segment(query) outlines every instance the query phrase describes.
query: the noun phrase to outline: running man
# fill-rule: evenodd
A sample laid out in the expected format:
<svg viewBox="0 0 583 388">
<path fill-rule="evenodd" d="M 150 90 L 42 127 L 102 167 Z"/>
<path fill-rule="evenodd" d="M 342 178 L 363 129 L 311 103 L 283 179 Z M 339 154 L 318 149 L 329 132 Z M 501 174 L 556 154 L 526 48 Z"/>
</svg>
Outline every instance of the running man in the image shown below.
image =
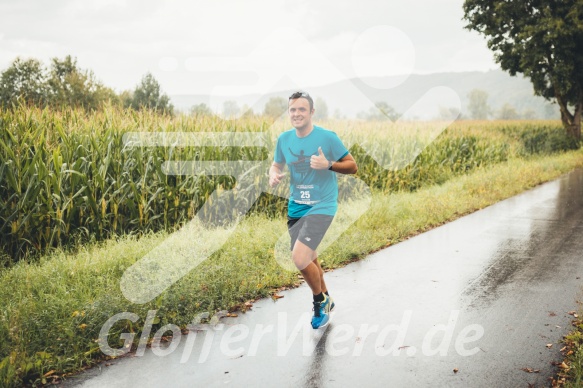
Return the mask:
<svg viewBox="0 0 583 388">
<path fill-rule="evenodd" d="M 311 289 L 313 296 L 314 315 L 311 322 L 313 328 L 317 329 L 328 324 L 334 303 L 329 294 L 323 277 L 324 273 L 318 261 L 316 250 L 332 221 L 337 209 L 338 187 L 336 173 L 353 174 L 358 170 L 354 159 L 335 133 L 311 123 L 315 111 L 312 98 L 306 92 L 296 92 L 289 97 L 288 112 L 293 128 L 281 134 L 278 138 L 273 163 L 269 171 L 269 183 L 272 188 L 280 183 L 284 176 L 282 172 L 286 163 L 290 171 L 290 196 L 288 206 L 288 228 L 291 238 L 292 259 Z"/>
</svg>

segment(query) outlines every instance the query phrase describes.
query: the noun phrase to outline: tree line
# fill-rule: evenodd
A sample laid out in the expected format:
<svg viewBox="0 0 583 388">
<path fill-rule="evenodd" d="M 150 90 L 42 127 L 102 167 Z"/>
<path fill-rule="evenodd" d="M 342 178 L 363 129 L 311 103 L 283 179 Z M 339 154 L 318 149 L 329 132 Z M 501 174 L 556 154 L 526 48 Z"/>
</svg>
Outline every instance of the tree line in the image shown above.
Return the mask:
<svg viewBox="0 0 583 388">
<path fill-rule="evenodd" d="M 62 59 L 52 58 L 48 67 L 35 58 L 26 59 L 16 58 L 9 67 L 0 74 L 0 107 L 6 109 L 18 106 L 22 104 L 53 108 L 78 107 L 88 110 L 100 110 L 106 103 L 139 110 L 145 108 L 159 112 L 173 114 L 175 109 L 168 96 L 162 92 L 160 85 L 151 73 L 145 74 L 133 90 L 126 90 L 118 93 L 98 80 L 91 70 L 83 69 L 77 64 L 77 60 L 69 55 Z M 366 120 L 396 120 L 399 114 L 385 102 L 378 102 L 368 111 L 359 113 L 358 118 Z M 260 115 L 273 118 L 278 118 L 287 111 L 288 101 L 283 97 L 270 97 Z M 239 106 L 235 100 L 224 101 L 222 113 L 224 117 L 255 116 L 255 112 L 247 105 Z M 315 97 L 315 120 L 327 120 L 330 116 L 339 119 L 347 118 L 338 109 L 331 115 L 324 99 Z M 189 114 L 194 115 L 215 115 L 208 105 L 202 103 L 191 107 Z"/>
<path fill-rule="evenodd" d="M 545 119 L 555 119 L 555 109 L 553 105 L 547 104 L 544 112 L 540 112 L 538 114 L 532 109 L 527 109 L 523 111 L 518 111 L 516 107 L 509 103 L 505 103 L 498 109 L 493 109 L 488 102 L 488 93 L 481 89 L 473 89 L 467 94 L 468 102 L 466 112 L 468 118 L 476 120 L 484 120 L 492 118 L 498 120 L 516 120 L 520 119 L 529 120 L 537 119 L 541 113 Z"/>
<path fill-rule="evenodd" d="M 0 74 L 0 107 L 7 109 L 23 104 L 44 107 L 60 108 L 65 107 L 79 107 L 88 110 L 98 110 L 106 104 L 120 105 L 126 108 L 140 109 L 147 108 L 163 113 L 173 114 L 173 107 L 168 96 L 161 91 L 160 85 L 150 73 L 145 74 L 133 90 L 127 90 L 118 94 L 111 88 L 106 86 L 96 78 L 92 71 L 80 68 L 76 59 L 66 55 L 65 59 L 52 58 L 49 67 L 44 66 L 38 59 L 32 58 L 28 59 L 16 58 L 8 68 Z"/>
<path fill-rule="evenodd" d="M 175 111 L 169 97 L 161 91 L 160 85 L 151 73 L 146 73 L 133 90 L 126 90 L 118 94 L 111 88 L 106 86 L 97 79 L 92 71 L 80 68 L 74 58 L 67 56 L 63 59 L 53 58 L 49 66 L 45 67 L 39 60 L 17 58 L 0 76 L 0 106 L 6 108 L 23 104 L 54 108 L 69 107 L 79 107 L 89 110 L 97 110 L 107 103 L 138 110 L 144 108 L 171 114 Z M 462 116 L 459 111 L 451 113 L 451 108 L 442 108 L 441 116 L 446 117 L 456 116 L 460 118 L 483 119 L 493 118 L 502 120 L 525 119 L 535 119 L 535 112 L 529 111 L 519 113 L 511 104 L 506 104 L 497 111 L 493 111 L 488 104 L 488 95 L 484 90 L 474 89 L 468 95 L 467 112 Z M 359 112 L 356 118 L 369 121 L 395 121 L 401 116 L 393 107 L 382 101 L 378 101 L 367 111 Z M 287 111 L 288 102 L 284 97 L 272 97 L 267 101 L 261 114 L 267 117 L 277 118 Z M 223 103 L 223 117 L 235 117 L 240 115 L 244 117 L 255 116 L 255 112 L 245 104 L 240 108 L 236 101 L 229 100 Z M 315 120 L 325 120 L 331 116 L 337 119 L 345 118 L 338 109 L 330 116 L 326 102 L 318 96 L 315 100 Z M 203 103 L 191 107 L 189 114 L 194 115 L 210 115 L 214 114 L 210 107 Z"/>
</svg>

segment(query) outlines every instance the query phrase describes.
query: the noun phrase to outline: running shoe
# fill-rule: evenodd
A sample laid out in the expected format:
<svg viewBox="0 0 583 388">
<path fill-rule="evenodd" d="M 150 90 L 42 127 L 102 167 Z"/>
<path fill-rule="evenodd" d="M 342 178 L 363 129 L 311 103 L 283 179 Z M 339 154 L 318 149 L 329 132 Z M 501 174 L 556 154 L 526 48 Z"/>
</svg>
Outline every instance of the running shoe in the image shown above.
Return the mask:
<svg viewBox="0 0 583 388">
<path fill-rule="evenodd" d="M 329 323 L 330 315 L 329 317 L 330 307 L 330 298 L 324 295 L 325 299 L 321 302 L 313 302 L 314 307 L 313 308 L 314 312 L 314 316 L 312 318 L 311 322 L 313 329 L 317 329 L 325 326 Z"/>
</svg>

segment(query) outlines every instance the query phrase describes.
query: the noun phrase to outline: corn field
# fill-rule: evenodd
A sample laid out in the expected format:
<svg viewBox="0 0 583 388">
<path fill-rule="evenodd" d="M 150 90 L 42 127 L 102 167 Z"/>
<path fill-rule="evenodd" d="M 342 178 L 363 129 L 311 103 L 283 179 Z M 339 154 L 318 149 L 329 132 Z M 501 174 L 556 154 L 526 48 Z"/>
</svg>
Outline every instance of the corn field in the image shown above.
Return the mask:
<svg viewBox="0 0 583 388">
<path fill-rule="evenodd" d="M 100 240 L 116 235 L 177 228 L 193 217 L 215 190 L 230 190 L 236 185 L 235 179 L 229 176 L 209 175 L 167 174 L 162 166 L 168 161 L 221 161 L 270 163 L 277 135 L 290 127 L 284 117 L 275 123 L 266 118 L 246 118 L 239 120 L 223 120 L 214 117 L 190 116 L 171 117 L 148 112 L 138 112 L 111 107 L 99 112 L 89 113 L 74 109 L 59 111 L 23 107 L 12 111 L 0 111 L 0 265 L 8 266 L 23 258 L 32 257 L 52 247 L 67 246 L 90 240 Z M 352 121 L 330 122 L 321 125 L 335 131 L 350 149 L 359 166 L 357 177 L 373 189 L 385 192 L 400 190 L 415 190 L 424 185 L 441 183 L 456 175 L 491 164 L 547 150 L 556 151 L 571 147 L 564 144 L 559 123 L 549 122 L 514 123 L 456 122 L 434 139 L 419 142 L 417 138 L 399 143 L 406 151 L 395 146 L 395 138 L 391 133 L 413 133 L 422 124 L 408 123 L 398 125 Z M 130 132 L 152 133 L 193 132 L 257 132 L 263 140 L 263 146 L 225 146 L 219 141 L 215 144 L 202 146 L 177 144 L 171 147 L 130 147 L 123 136 Z M 260 186 L 265 185 L 267 169 L 260 168 L 246 175 L 248 194 L 240 197 L 255 201 L 242 207 L 274 215 L 284 214 L 288 201 L 276 196 L 262 193 Z M 409 154 L 409 160 L 398 160 L 398 154 Z M 386 159 L 371 157 L 375 152 Z"/>
</svg>

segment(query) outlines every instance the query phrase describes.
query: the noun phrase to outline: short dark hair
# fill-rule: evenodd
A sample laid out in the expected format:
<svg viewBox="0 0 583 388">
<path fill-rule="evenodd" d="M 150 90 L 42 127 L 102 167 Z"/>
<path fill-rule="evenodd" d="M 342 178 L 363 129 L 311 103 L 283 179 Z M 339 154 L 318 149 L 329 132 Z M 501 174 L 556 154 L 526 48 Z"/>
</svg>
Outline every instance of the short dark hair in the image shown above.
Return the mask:
<svg viewBox="0 0 583 388">
<path fill-rule="evenodd" d="M 310 111 L 313 110 L 314 104 L 312 97 L 306 92 L 300 91 L 296 91 L 289 97 L 288 101 L 293 99 L 304 98 L 308 100 L 310 108 Z"/>
</svg>

